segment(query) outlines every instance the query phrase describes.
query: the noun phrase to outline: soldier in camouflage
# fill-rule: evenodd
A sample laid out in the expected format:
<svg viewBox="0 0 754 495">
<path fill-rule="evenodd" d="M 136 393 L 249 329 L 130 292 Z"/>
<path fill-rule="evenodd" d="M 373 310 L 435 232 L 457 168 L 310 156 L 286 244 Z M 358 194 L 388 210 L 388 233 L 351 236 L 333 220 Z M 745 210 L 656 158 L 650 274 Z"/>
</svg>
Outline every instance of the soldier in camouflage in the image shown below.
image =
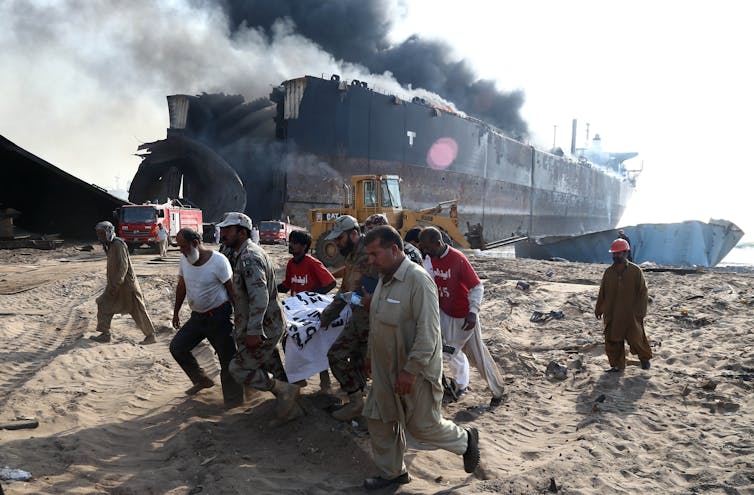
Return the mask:
<svg viewBox="0 0 754 495">
<path fill-rule="evenodd" d="M 363 392 L 366 385 L 365 360 L 369 329 L 369 311 L 362 304 L 351 304 L 352 316 L 328 352 L 330 368 L 343 389 L 349 396 L 349 403 L 333 412 L 333 417 L 341 421 L 347 421 L 361 415 L 364 403 Z M 376 286 L 377 272 L 368 262 L 368 257 L 364 250 L 363 239 L 358 223 L 354 217 L 345 215 L 337 219 L 327 239 L 334 240 L 345 257 L 345 269 L 340 288 L 333 301 L 321 314 L 321 327 L 325 328 L 337 319 L 345 305 L 351 303 L 352 293 L 358 293 L 362 296 L 370 296 L 362 291 L 364 285 Z"/>
<path fill-rule="evenodd" d="M 260 390 L 273 392 L 277 399 L 277 417 L 269 425 L 276 426 L 303 415 L 303 411 L 296 401 L 300 388 L 288 382 L 277 346 L 281 339 L 285 326 L 285 318 L 277 298 L 274 269 L 265 251 L 251 240 L 251 219 L 242 213 L 232 212 L 219 225 L 223 242 L 232 249 L 230 262 L 233 268 L 233 277 L 235 336 L 239 349 L 229 366 L 229 371 L 236 381 Z"/>
</svg>

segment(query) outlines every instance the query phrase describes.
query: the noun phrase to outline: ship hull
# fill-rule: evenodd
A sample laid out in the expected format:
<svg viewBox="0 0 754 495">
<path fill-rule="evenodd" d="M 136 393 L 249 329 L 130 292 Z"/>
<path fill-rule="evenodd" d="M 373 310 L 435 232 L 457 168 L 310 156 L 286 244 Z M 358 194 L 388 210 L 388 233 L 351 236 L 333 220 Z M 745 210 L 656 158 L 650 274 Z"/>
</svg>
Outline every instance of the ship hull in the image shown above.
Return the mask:
<svg viewBox="0 0 754 495">
<path fill-rule="evenodd" d="M 707 223 L 699 221 L 660 224 L 642 224 L 622 228 L 630 240 L 633 261 L 638 264 L 648 262 L 660 265 L 714 267 L 731 251 L 744 235 L 743 231 L 736 225 L 726 220 L 711 220 Z M 617 238 L 617 231 L 611 229 L 574 236 L 547 236 L 529 239 L 515 245 L 516 257 L 539 259 L 551 259 L 556 258 L 580 262 L 610 264 L 612 260 L 609 250 L 612 241 Z"/>
<path fill-rule="evenodd" d="M 537 235 L 573 234 L 614 227 L 621 217 L 633 190 L 632 181 L 588 163 L 580 163 L 550 154 L 505 136 L 483 123 L 425 105 L 408 102 L 395 103 L 394 97 L 351 85 L 344 91 L 333 81 L 307 77 L 290 82 L 287 92 L 293 87 L 301 96 L 299 101 L 280 100 L 279 105 L 298 106 L 295 110 L 288 108 L 288 118 L 281 119 L 279 134 L 284 136 L 288 152 L 286 163 L 287 193 L 283 207 L 287 214 L 299 218 L 310 207 L 333 206 L 342 193 L 341 182 L 353 174 L 396 174 L 402 176 L 403 205 L 411 209 L 426 208 L 449 199 L 459 199 L 459 213 L 462 223 L 482 223 L 487 240 L 501 238 L 514 233 Z"/>
<path fill-rule="evenodd" d="M 371 162 L 367 164 L 362 159 L 341 159 L 337 157 L 290 154 L 286 161 L 286 175 L 287 185 L 285 199 L 281 198 L 281 209 L 292 221 L 306 218 L 308 210 L 313 208 L 338 206 L 343 195 L 342 183 L 352 174 L 396 174 L 401 176 L 402 199 L 405 208 L 414 209 L 428 208 L 448 199 L 459 199 L 459 215 L 462 225 L 479 223 L 483 225 L 485 238 L 489 240 L 504 238 L 514 233 L 527 233 L 534 232 L 538 235 L 565 235 L 615 227 L 625 208 L 625 202 L 607 201 L 603 198 L 629 197 L 631 192 L 622 190 L 618 181 L 606 181 L 601 188 L 605 197 L 591 197 L 579 188 L 569 191 L 555 191 L 487 178 L 480 178 L 453 172 L 442 173 L 423 167 L 397 162 Z M 314 167 L 315 174 L 309 164 L 314 162 L 331 164 L 327 167 Z"/>
<path fill-rule="evenodd" d="M 343 202 L 343 185 L 355 174 L 395 174 L 401 176 L 403 206 L 412 209 L 428 208 L 446 200 L 457 199 L 461 225 L 482 223 L 486 240 L 508 237 L 513 233 L 536 235 L 566 235 L 611 228 L 620 220 L 633 190 L 633 182 L 613 171 L 556 156 L 505 136 L 485 123 L 419 102 L 410 102 L 357 85 L 307 76 L 286 82 L 272 92 L 270 105 L 260 109 L 256 101 L 245 116 L 242 105 L 218 105 L 219 96 L 187 97 L 183 118 L 175 118 L 171 104 L 171 130 L 185 139 L 196 139 L 215 151 L 235 171 L 246 189 L 245 210 L 256 221 L 279 218 L 304 226 L 309 208 L 336 207 Z M 219 194 L 211 204 L 213 211 L 230 211 L 237 204 Z M 158 162 L 160 157 L 146 156 L 139 173 Z M 132 188 L 132 197 L 140 197 Z"/>
</svg>

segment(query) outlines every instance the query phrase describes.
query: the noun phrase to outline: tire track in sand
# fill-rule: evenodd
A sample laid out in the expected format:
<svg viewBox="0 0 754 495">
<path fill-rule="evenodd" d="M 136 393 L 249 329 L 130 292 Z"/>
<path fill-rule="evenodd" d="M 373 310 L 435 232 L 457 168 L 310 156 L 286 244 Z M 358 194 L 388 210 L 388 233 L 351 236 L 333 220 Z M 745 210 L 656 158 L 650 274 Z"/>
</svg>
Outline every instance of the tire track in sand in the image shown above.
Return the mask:
<svg viewBox="0 0 754 495">
<path fill-rule="evenodd" d="M 23 390 L 25 383 L 39 371 L 58 356 L 69 351 L 82 336 L 95 298 L 101 290 L 102 283 L 92 279 L 91 275 L 80 273 L 78 268 L 70 265 L 66 267 L 73 276 L 42 285 L 29 291 L 22 295 L 8 295 L 2 297 L 2 305 L 17 312 L 17 316 L 3 317 L 3 331 L 0 335 L 0 396 L 0 406 L 4 406 L 14 392 Z M 24 311 L 44 313 L 38 316 L 22 315 Z M 63 308 L 55 303 L 62 298 L 68 301 Z M 85 268 L 90 269 L 90 263 Z"/>
</svg>

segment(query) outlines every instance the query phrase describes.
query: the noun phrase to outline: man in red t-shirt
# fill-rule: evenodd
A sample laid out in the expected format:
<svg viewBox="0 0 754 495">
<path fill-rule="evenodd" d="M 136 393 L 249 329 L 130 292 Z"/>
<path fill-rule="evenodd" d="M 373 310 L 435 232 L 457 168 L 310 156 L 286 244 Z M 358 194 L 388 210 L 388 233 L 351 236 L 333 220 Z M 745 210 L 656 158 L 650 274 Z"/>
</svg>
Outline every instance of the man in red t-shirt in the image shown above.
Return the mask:
<svg viewBox="0 0 754 495">
<path fill-rule="evenodd" d="M 443 242 L 440 231 L 433 227 L 429 227 L 422 230 L 419 237 L 421 250 L 431 258 L 432 270 L 438 291 L 440 314 L 440 323 L 444 344 L 443 352 L 447 360 L 450 377 L 455 383 L 459 392 L 463 394 L 469 383 L 469 358 L 488 385 L 493 395 L 491 405 L 498 405 L 503 399 L 503 380 L 498 368 L 481 337 L 481 327 L 478 316 L 483 294 L 483 286 L 478 276 L 464 254 Z"/>
<path fill-rule="evenodd" d="M 309 291 L 326 294 L 336 286 L 336 280 L 320 261 L 308 254 L 312 239 L 309 233 L 301 230 L 294 230 L 289 235 L 289 253 L 294 256 L 287 263 L 285 279 L 278 287 L 278 292 L 284 293 L 290 290 L 292 297 L 301 292 Z"/>
</svg>

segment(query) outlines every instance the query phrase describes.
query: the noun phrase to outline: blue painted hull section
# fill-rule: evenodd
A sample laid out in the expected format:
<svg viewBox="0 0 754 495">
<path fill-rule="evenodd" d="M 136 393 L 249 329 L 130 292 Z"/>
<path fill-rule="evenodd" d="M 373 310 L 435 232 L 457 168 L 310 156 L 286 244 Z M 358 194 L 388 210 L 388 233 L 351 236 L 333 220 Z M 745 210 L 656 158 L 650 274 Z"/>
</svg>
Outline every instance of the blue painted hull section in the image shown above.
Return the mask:
<svg viewBox="0 0 754 495">
<path fill-rule="evenodd" d="M 632 254 L 635 263 L 651 262 L 659 265 L 713 267 L 717 265 L 743 237 L 744 232 L 733 223 L 723 220 L 710 220 L 710 222 L 690 221 L 666 224 L 642 224 L 622 228 L 631 241 Z M 569 237 L 558 236 L 537 238 L 515 244 L 516 257 L 540 259 L 563 258 L 570 261 L 611 264 L 612 259 L 609 249 L 611 242 L 617 238 L 617 230 L 612 229 L 593 233 Z"/>
</svg>

